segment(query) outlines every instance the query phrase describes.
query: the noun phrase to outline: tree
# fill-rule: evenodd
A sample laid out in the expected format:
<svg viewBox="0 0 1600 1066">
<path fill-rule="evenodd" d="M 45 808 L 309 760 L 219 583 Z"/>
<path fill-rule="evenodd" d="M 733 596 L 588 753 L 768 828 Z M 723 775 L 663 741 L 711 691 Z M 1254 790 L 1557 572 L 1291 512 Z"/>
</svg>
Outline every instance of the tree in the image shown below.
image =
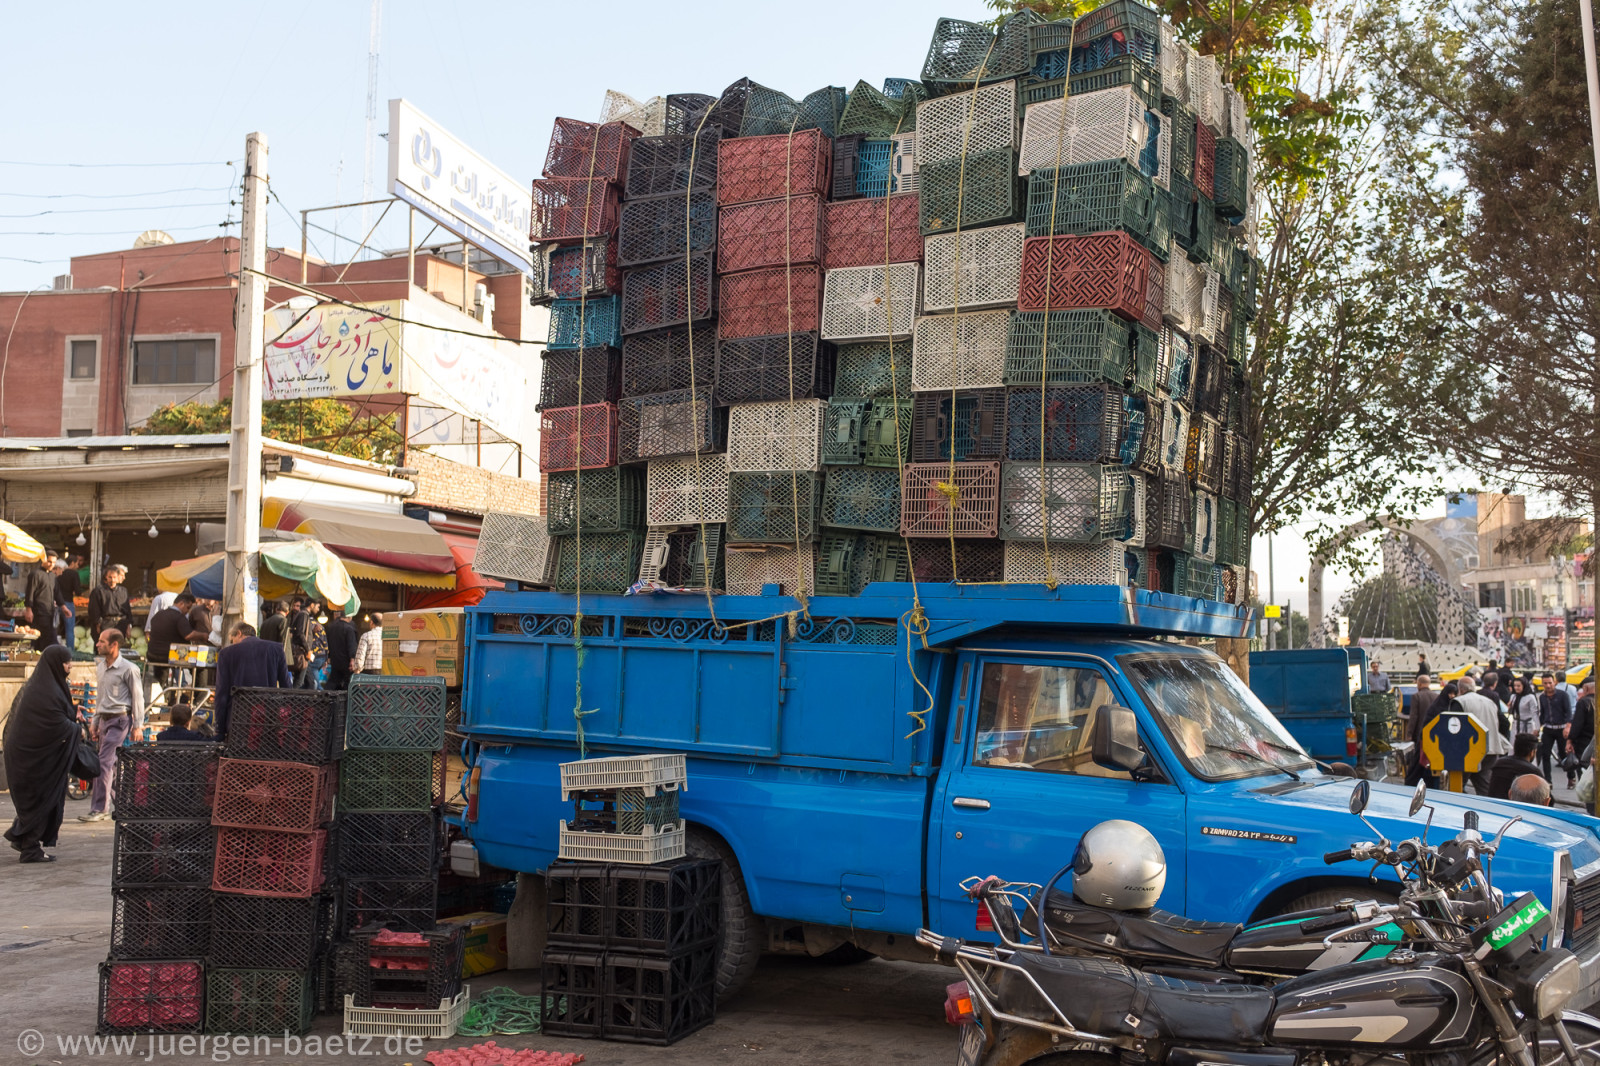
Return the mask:
<svg viewBox="0 0 1600 1066">
<path fill-rule="evenodd" d="M 1364 29 L 1386 72 L 1382 114 L 1398 138 L 1419 140 L 1448 165 L 1446 170 L 1410 176 L 1416 193 L 1434 206 L 1414 219 L 1417 226 L 1454 227 L 1453 268 L 1443 273 L 1438 298 L 1453 318 L 1453 342 L 1460 345 L 1475 370 L 1459 390 L 1465 400 L 1445 446 L 1462 462 L 1492 476 L 1511 475 L 1559 496 L 1576 513 L 1600 516 L 1600 264 L 1597 260 L 1596 191 L 1580 21 L 1575 0 L 1536 0 L 1516 6 L 1481 0 L 1384 0 Z"/>
<path fill-rule="evenodd" d="M 332 398 L 264 401 L 262 427 L 264 436 L 283 442 L 301 444 L 342 455 L 382 462 L 396 461 L 402 443 L 392 415 L 359 417 L 351 407 Z M 226 433 L 231 427 L 231 398 L 208 404 L 194 402 L 164 405 L 133 431 L 138 434 L 185 435 Z"/>
</svg>

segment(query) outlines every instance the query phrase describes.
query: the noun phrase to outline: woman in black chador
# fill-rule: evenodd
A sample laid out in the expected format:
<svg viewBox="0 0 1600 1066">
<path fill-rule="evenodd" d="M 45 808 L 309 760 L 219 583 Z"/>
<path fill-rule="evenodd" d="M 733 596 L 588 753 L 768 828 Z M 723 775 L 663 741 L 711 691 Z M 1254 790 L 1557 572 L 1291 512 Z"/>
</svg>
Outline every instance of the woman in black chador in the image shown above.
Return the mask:
<svg viewBox="0 0 1600 1066">
<path fill-rule="evenodd" d="M 55 861 L 43 848 L 56 846 L 79 729 L 66 674 L 71 652 L 59 644 L 45 649 L 32 675 L 13 703 L 3 733 L 4 767 L 16 813 L 13 825 L 3 834 L 24 863 Z"/>
</svg>

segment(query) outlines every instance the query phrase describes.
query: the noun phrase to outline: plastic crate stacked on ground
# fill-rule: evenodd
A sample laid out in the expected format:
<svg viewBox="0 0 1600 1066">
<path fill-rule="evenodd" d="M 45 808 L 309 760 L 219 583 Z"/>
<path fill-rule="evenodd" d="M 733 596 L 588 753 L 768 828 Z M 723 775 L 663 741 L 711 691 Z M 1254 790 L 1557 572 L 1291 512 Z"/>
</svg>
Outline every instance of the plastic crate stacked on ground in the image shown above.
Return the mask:
<svg viewBox="0 0 1600 1066">
<path fill-rule="evenodd" d="M 1169 257 L 1165 241 L 1171 227 L 1165 220 L 1158 228 L 1157 191 L 1150 178 L 1124 159 L 1115 159 L 1058 168 L 1036 169 L 1030 177 L 1026 228 L 1028 237 L 1099 233 L 1120 229 L 1126 231 L 1163 259 Z"/>
<path fill-rule="evenodd" d="M 97 1033 L 102 1034 L 172 1034 L 201 1032 L 205 1024 L 204 1002 L 205 984 L 203 963 L 199 959 L 158 961 L 126 961 L 108 960 L 99 967 L 99 999 Z"/>
<path fill-rule="evenodd" d="M 708 251 L 691 255 L 687 261 L 679 257 L 624 271 L 620 330 L 624 336 L 693 322 L 707 324 L 706 332 L 710 334 L 709 323 L 715 314 L 716 288 L 714 282 L 713 253 Z"/>
<path fill-rule="evenodd" d="M 731 473 L 796 471 L 810 473 L 820 469 L 820 439 L 826 402 L 820 400 L 808 399 L 738 405 L 730 409 L 729 418 L 727 463 Z"/>
<path fill-rule="evenodd" d="M 953 541 L 946 535 L 935 538 L 912 538 L 906 541 L 911 566 L 918 581 L 992 583 L 1005 580 L 1005 543 L 996 538 L 957 537 Z"/>
<path fill-rule="evenodd" d="M 829 467 L 825 477 L 825 485 L 821 508 L 821 524 L 825 527 L 888 533 L 896 533 L 900 527 L 901 507 L 899 471 L 893 467 L 845 467 Z"/>
<path fill-rule="evenodd" d="M 1138 442 L 1129 431 L 1129 394 L 1114 386 L 1082 386 L 1018 387 L 1007 390 L 1007 410 L 1005 423 L 1006 456 L 1010 461 L 1103 463 L 1129 465 L 1136 456 Z"/>
<path fill-rule="evenodd" d="M 684 857 L 685 828 L 677 813 L 677 793 L 688 787 L 683 755 L 604 756 L 561 765 L 562 797 L 576 802 L 572 821 L 561 820 L 558 858 L 647 865 Z"/>
<path fill-rule="evenodd" d="M 729 545 L 726 556 L 727 592 L 732 595 L 760 595 L 767 586 L 775 586 L 781 596 L 814 592 L 814 567 L 815 545 L 810 542 L 803 542 L 797 546 L 791 542 L 786 545 Z"/>
<path fill-rule="evenodd" d="M 643 502 L 644 471 L 633 467 L 610 467 L 596 470 L 553 473 L 546 479 L 547 489 L 546 520 L 549 533 L 557 537 L 577 533 L 613 533 L 637 530 L 644 525 Z"/>
<path fill-rule="evenodd" d="M 716 330 L 700 323 L 692 328 L 687 325 L 629 335 L 622 342 L 621 375 L 621 397 L 644 396 L 693 388 L 696 393 L 708 395 L 713 391 L 716 373 Z"/>
<path fill-rule="evenodd" d="M 361 931 L 350 936 L 351 950 L 339 952 L 339 984 L 356 1006 L 419 1009 L 437 1008 L 441 1000 L 452 1000 L 460 991 L 464 933 L 459 925 L 422 932 L 384 928 Z"/>
<path fill-rule="evenodd" d="M 888 265 L 853 267 L 827 271 L 821 316 L 821 334 L 824 340 L 857 341 L 911 337 L 921 308 L 921 269 L 918 263 L 896 263 Z"/>
<path fill-rule="evenodd" d="M 823 262 L 823 195 L 815 193 L 732 205 L 722 208 L 717 231 L 717 259 L 719 272 L 726 273 L 792 264 Z"/>
<path fill-rule="evenodd" d="M 718 281 L 719 320 L 717 333 L 720 340 L 817 332 L 821 321 L 822 287 L 823 275 L 819 264 L 794 264 L 721 275 Z"/>
<path fill-rule="evenodd" d="M 715 406 L 711 390 L 684 389 L 639 396 L 625 396 L 618 404 L 619 453 L 623 463 L 718 452 L 725 449 L 727 408 Z"/>
<path fill-rule="evenodd" d="M 911 416 L 912 424 L 910 458 L 919 463 L 953 460 L 957 462 L 996 461 L 1005 458 L 1006 422 L 1006 395 L 1002 388 L 949 391 L 944 390 L 915 393 Z"/>
<path fill-rule="evenodd" d="M 621 351 L 610 347 L 547 351 L 541 355 L 540 398 L 536 410 L 573 407 L 600 402 L 615 403 L 621 393 Z"/>
<path fill-rule="evenodd" d="M 993 538 L 998 535 L 1000 464 L 989 462 L 909 463 L 905 468 L 903 480 L 901 534 L 907 537 Z"/>
<path fill-rule="evenodd" d="M 1009 582 L 1055 584 L 1092 584 L 1143 587 L 1147 554 L 1144 550 L 1127 542 L 1115 540 L 1090 545 L 1056 541 L 1053 536 L 1049 543 L 1011 540 L 1005 542 L 1005 580 Z"/>
<path fill-rule="evenodd" d="M 909 581 L 909 562 L 904 540 L 896 536 L 877 536 L 832 530 L 820 539 L 816 558 L 815 587 L 818 593 L 826 595 L 858 595 L 873 581 Z M 892 642 L 893 627 L 889 627 Z"/>
<path fill-rule="evenodd" d="M 1005 20 L 997 30 L 986 24 L 941 17 L 936 24 L 922 72 L 922 82 L 934 93 L 957 93 L 974 85 L 1027 74 L 1032 64 L 1029 48 L 1029 27 L 1045 22 L 1043 17 L 1030 10 L 1023 10 Z"/>
<path fill-rule="evenodd" d="M 550 473 L 580 469 L 596 469 L 616 465 L 617 459 L 618 406 L 605 401 L 570 407 L 547 409 L 541 413 L 540 451 L 539 456 L 541 473 Z"/>
<path fill-rule="evenodd" d="M 730 504 L 727 528 L 729 545 L 759 544 L 770 545 L 790 545 L 812 541 L 818 533 L 821 491 L 821 474 L 802 472 L 732 472 L 730 476 Z"/>
<path fill-rule="evenodd" d="M 569 245 L 540 245 L 532 257 L 533 273 L 530 279 L 530 303 L 536 305 L 561 300 L 576 300 L 608 296 L 619 292 L 621 276 L 617 260 L 617 242 L 613 239 Z"/>
<path fill-rule="evenodd" d="M 1038 169 L 1124 160 L 1152 179 L 1159 175 L 1159 121 L 1149 115 L 1149 104 L 1130 85 L 1030 104 L 1026 109 L 1020 141 L 1018 173 L 1025 176 Z"/>
<path fill-rule="evenodd" d="M 650 460 L 646 466 L 645 515 L 647 524 L 652 528 L 725 523 L 728 517 L 729 477 L 726 461 L 720 454 Z"/>
</svg>

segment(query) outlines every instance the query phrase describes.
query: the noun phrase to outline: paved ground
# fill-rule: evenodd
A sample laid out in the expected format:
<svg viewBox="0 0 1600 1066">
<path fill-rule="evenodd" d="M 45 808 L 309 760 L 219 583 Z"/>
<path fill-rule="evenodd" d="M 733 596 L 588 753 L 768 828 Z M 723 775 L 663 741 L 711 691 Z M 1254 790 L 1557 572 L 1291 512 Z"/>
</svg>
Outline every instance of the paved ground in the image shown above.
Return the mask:
<svg viewBox="0 0 1600 1066">
<path fill-rule="evenodd" d="M 348 1054 L 240 1054 L 175 1056 L 140 1042 L 133 1051 L 95 1053 L 71 1041 L 94 1035 L 97 1003 L 97 967 L 106 955 L 111 911 L 109 888 L 113 823 L 82 824 L 72 820 L 87 804 L 69 802 L 67 822 L 54 864 L 24 866 L 13 862 L 10 850 L 0 851 L 0 1064 L 117 1062 L 275 1064 L 412 1063 L 423 1066 L 421 1054 L 386 1054 L 377 1046 L 367 1058 Z M 955 1034 L 942 1020 L 943 989 L 953 971 L 930 966 L 879 961 L 848 967 L 827 966 L 808 959 L 766 958 L 748 989 L 722 1006 L 715 1024 L 667 1049 L 541 1037 L 494 1037 L 501 1046 L 575 1052 L 598 1064 L 746 1064 L 945 1063 L 955 1058 Z M 525 993 L 538 988 L 532 972 L 488 974 L 471 982 L 476 990 L 505 984 Z M 320 1016 L 312 1034 L 325 1038 L 341 1031 L 336 1015 Z M 474 1038 L 427 1042 L 424 1052 L 476 1043 Z M 9 797 L 0 794 L 0 826 L 13 818 Z M 42 1051 L 18 1043 L 42 1036 Z"/>
</svg>

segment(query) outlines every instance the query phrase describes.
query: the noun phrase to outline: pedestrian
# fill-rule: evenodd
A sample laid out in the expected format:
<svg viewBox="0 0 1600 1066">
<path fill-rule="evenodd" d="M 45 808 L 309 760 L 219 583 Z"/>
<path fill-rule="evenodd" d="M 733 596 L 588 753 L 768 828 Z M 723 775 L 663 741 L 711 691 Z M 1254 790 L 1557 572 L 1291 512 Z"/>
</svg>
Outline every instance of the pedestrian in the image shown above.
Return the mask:
<svg viewBox="0 0 1600 1066">
<path fill-rule="evenodd" d="M 278 643 L 283 649 L 286 661 L 292 661 L 293 654 L 288 624 L 289 604 L 284 600 L 275 600 L 270 606 L 269 613 L 261 625 L 259 638 Z"/>
<path fill-rule="evenodd" d="M 1500 667 L 1497 671 L 1492 661 L 1489 669 L 1496 670 L 1496 690 L 1501 703 L 1508 703 L 1511 695 L 1511 683 L 1514 673 L 1509 666 Z"/>
<path fill-rule="evenodd" d="M 118 628 L 125 639 L 131 631 L 133 620 L 128 591 L 122 584 L 127 572 L 126 567 L 120 564 L 110 564 L 104 569 L 102 582 L 90 592 L 87 610 L 87 621 L 90 634 L 98 642 L 100 633 L 107 627 Z"/>
<path fill-rule="evenodd" d="M 207 644 L 211 643 L 214 625 L 212 600 L 197 598 L 187 614 L 192 635 L 201 634 L 197 639 L 192 639 L 190 643 Z"/>
<path fill-rule="evenodd" d="M 1532 734 L 1537 736 L 1539 729 L 1539 697 L 1531 692 L 1522 678 L 1516 678 L 1512 683 L 1512 694 L 1507 708 L 1513 722 L 1513 727 L 1518 734 Z"/>
<path fill-rule="evenodd" d="M 89 812 L 77 819 L 85 823 L 109 820 L 113 800 L 112 783 L 117 751 L 125 737 L 131 732 L 135 742 L 142 740 L 144 711 L 142 681 L 138 670 L 121 653 L 124 636 L 118 628 L 108 627 L 100 635 L 95 648 L 102 658 L 97 664 L 96 706 L 90 729 L 91 738 L 97 741 L 101 774 L 94 782 Z"/>
<path fill-rule="evenodd" d="M 1508 711 L 1506 702 L 1500 698 L 1496 684 L 1497 678 L 1486 672 L 1478 682 L 1478 691 L 1496 705 L 1497 717 L 1501 734 L 1509 745 L 1516 731 L 1514 718 Z"/>
<path fill-rule="evenodd" d="M 1553 674 L 1545 673 L 1543 680 L 1543 690 L 1539 697 L 1540 742 L 1538 760 L 1542 773 L 1547 781 L 1552 781 L 1552 754 L 1564 751 L 1565 737 L 1572 720 L 1572 710 L 1567 701 L 1565 693 L 1556 688 Z"/>
<path fill-rule="evenodd" d="M 1583 682 L 1572 722 L 1567 733 L 1565 751 L 1574 757 L 1577 766 L 1585 765 L 1589 747 L 1593 742 L 1595 734 L 1595 714 L 1596 708 L 1595 681 L 1592 676 Z M 1569 789 L 1576 787 L 1576 772 L 1568 770 Z"/>
<path fill-rule="evenodd" d="M 1450 705 L 1451 709 L 1470 714 L 1486 736 L 1486 753 L 1478 771 L 1468 775 L 1477 794 L 1488 795 L 1490 776 L 1496 761 L 1510 750 L 1509 743 L 1500 730 L 1498 706 L 1493 700 L 1476 691 L 1476 683 L 1469 673 L 1457 681 L 1458 693 Z"/>
<path fill-rule="evenodd" d="M 67 557 L 58 557 L 55 568 L 57 600 L 61 615 L 63 642 L 70 651 L 76 648 L 76 611 L 75 598 L 80 594 L 81 586 L 78 571 L 69 567 Z"/>
<path fill-rule="evenodd" d="M 176 599 L 178 593 L 171 591 L 159 591 L 152 597 L 147 611 L 146 620 L 143 628 L 148 641 L 154 620 L 160 612 L 171 606 Z"/>
<path fill-rule="evenodd" d="M 1431 670 L 1425 653 L 1419 653 L 1417 672 L 1418 677 L 1431 674 Z"/>
<path fill-rule="evenodd" d="M 1388 692 L 1390 688 L 1390 681 L 1388 676 L 1382 669 L 1382 663 L 1374 659 L 1369 668 L 1367 679 L 1368 691 L 1375 694 Z"/>
<path fill-rule="evenodd" d="M 11 704 L 3 735 L 3 763 L 15 813 L 13 822 L 4 835 L 24 863 L 52 862 L 55 858 L 43 849 L 56 847 L 79 733 L 76 709 L 72 701 L 66 671 L 71 656 L 65 647 L 53 646 L 45 649 L 31 676 Z"/>
<path fill-rule="evenodd" d="M 192 707 L 187 702 L 181 702 L 174 705 L 170 712 L 170 725 L 156 736 L 156 743 L 187 742 L 204 742 L 214 739 L 206 734 L 189 728 L 192 718 Z"/>
<path fill-rule="evenodd" d="M 1498 760 L 1490 777 L 1488 796 L 1492 798 L 1506 798 L 1513 782 L 1519 777 L 1529 774 L 1538 774 L 1538 769 L 1533 760 L 1539 744 L 1538 735 L 1523 732 L 1515 738 L 1511 754 Z"/>
<path fill-rule="evenodd" d="M 383 617 L 380 612 L 363 616 L 357 626 L 358 642 L 355 670 L 367 674 L 381 674 L 383 669 L 382 656 L 382 627 Z"/>
<path fill-rule="evenodd" d="M 303 596 L 297 596 L 292 600 L 288 621 L 291 645 L 290 668 L 295 677 L 295 688 L 314 688 L 315 684 L 311 674 L 311 626 L 314 622 L 307 609 L 307 601 Z"/>
<path fill-rule="evenodd" d="M 323 613 L 323 605 L 319 602 L 313 601 L 306 607 L 310 618 L 309 627 L 311 655 L 310 673 L 313 679 L 312 688 L 322 688 L 328 676 L 327 671 L 329 645 L 325 626 L 328 616 Z"/>
<path fill-rule="evenodd" d="M 204 629 L 195 628 L 193 612 L 196 606 L 196 597 L 186 590 L 175 596 L 172 604 L 157 614 L 150 627 L 146 661 L 152 665 L 169 663 L 172 644 L 207 643 L 209 639 L 210 622 L 209 617 L 204 618 Z"/>
<path fill-rule="evenodd" d="M 1428 724 L 1436 717 L 1438 712 L 1435 706 L 1439 694 L 1432 689 L 1430 674 L 1421 671 L 1415 679 L 1416 690 L 1412 697 L 1410 713 L 1407 723 L 1407 739 L 1411 741 L 1412 747 L 1404 780 L 1407 785 L 1413 786 L 1419 781 L 1425 781 L 1430 788 L 1437 788 L 1437 778 L 1431 771 L 1423 751 L 1423 732 Z"/>
<path fill-rule="evenodd" d="M 58 607 L 55 573 L 56 553 L 51 549 L 46 549 L 45 554 L 37 566 L 27 572 L 23 597 L 26 610 L 25 620 L 38 631 L 38 635 L 33 641 L 33 648 L 41 650 L 56 643 Z"/>
<path fill-rule="evenodd" d="M 1566 696 L 1569 706 L 1569 710 L 1575 712 L 1578 695 L 1577 689 L 1566 680 L 1565 670 L 1554 673 L 1553 677 L 1555 688 Z"/>
<path fill-rule="evenodd" d="M 1506 798 L 1516 802 L 1546 807 L 1553 806 L 1552 790 L 1549 781 L 1535 773 L 1522 775 L 1512 783 Z"/>
<path fill-rule="evenodd" d="M 280 643 L 258 637 L 254 626 L 241 622 L 232 627 L 229 645 L 220 650 L 218 657 L 215 726 L 217 740 L 223 740 L 227 736 L 234 690 L 238 688 L 291 688 L 296 687 Z"/>
<path fill-rule="evenodd" d="M 325 627 L 329 672 L 326 688 L 338 691 L 347 690 L 357 656 L 359 639 L 356 630 L 345 617 L 341 609 L 330 606 L 328 610 L 329 621 Z"/>
</svg>

